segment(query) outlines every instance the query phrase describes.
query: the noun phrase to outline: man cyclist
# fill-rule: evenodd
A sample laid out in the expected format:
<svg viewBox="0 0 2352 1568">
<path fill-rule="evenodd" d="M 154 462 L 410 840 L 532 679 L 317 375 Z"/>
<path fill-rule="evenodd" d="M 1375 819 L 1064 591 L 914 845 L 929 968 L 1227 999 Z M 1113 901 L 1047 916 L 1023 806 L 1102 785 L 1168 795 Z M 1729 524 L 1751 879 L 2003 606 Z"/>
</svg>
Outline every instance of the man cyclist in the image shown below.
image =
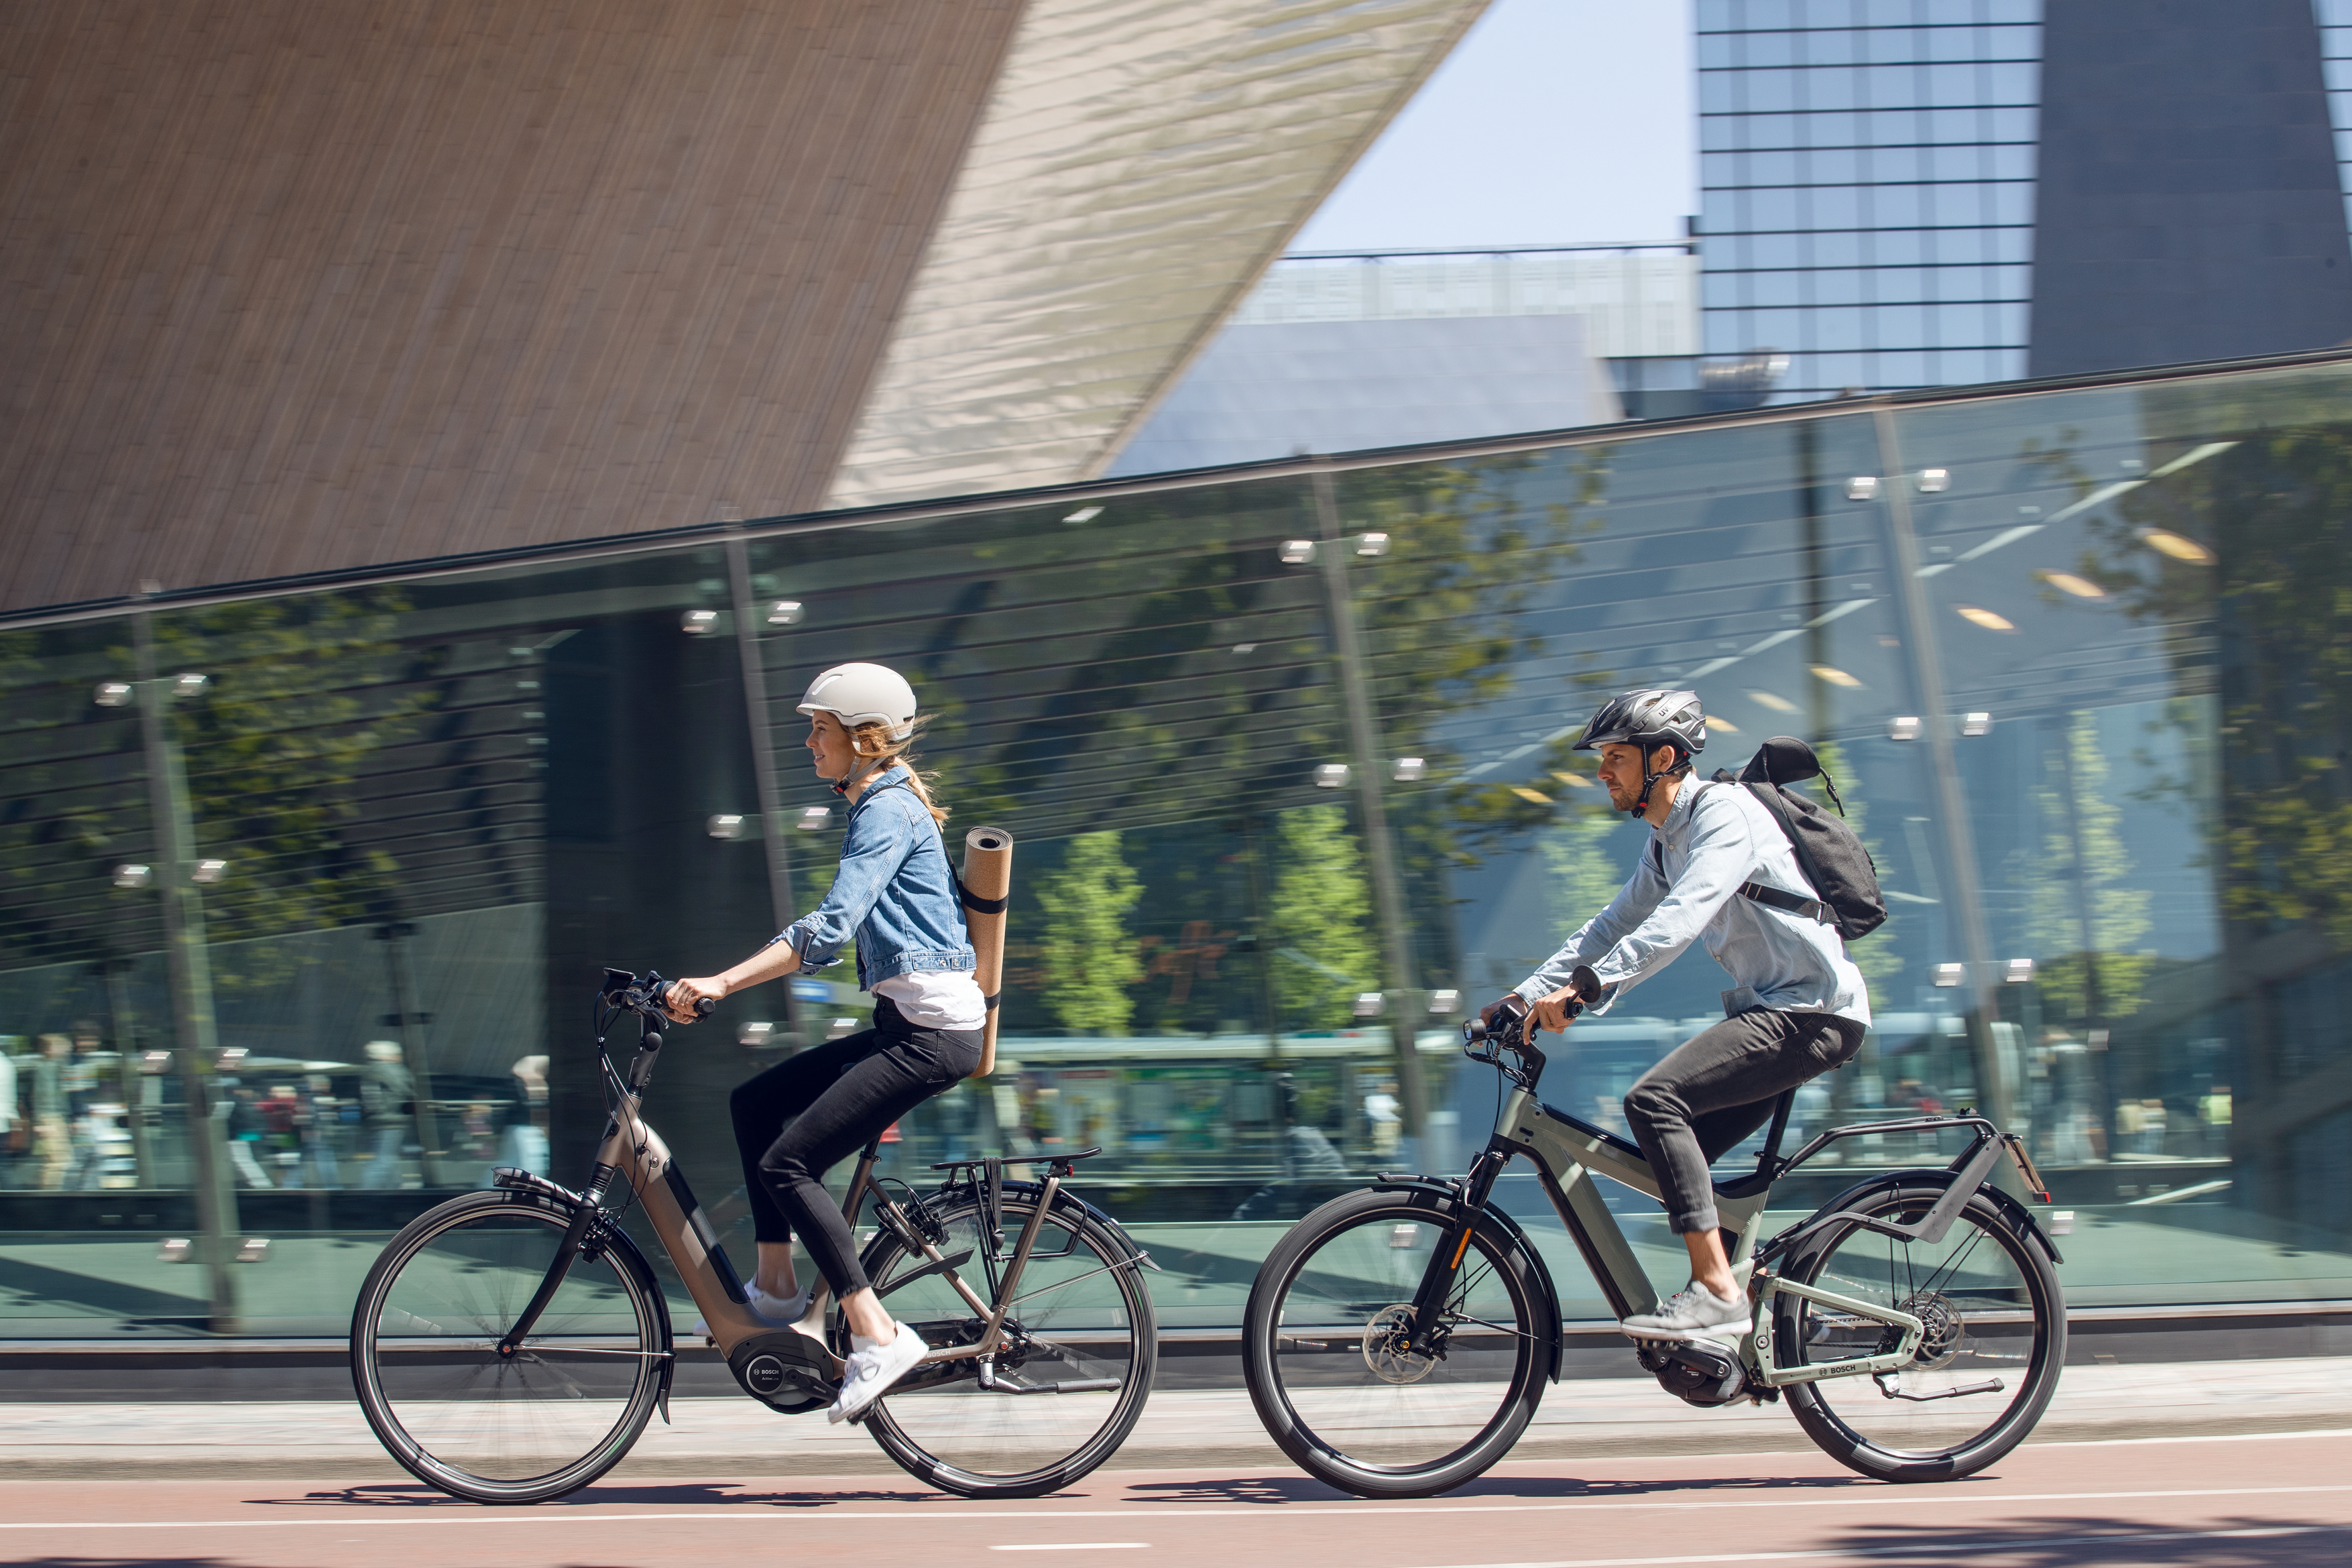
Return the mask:
<svg viewBox="0 0 2352 1568">
<path fill-rule="evenodd" d="M 1653 830 L 1638 868 L 1612 902 L 1515 990 L 1532 1006 L 1534 1028 L 1565 1032 L 1571 971 L 1589 964 L 1605 987 L 1598 1012 L 1699 940 L 1737 984 L 1722 995 L 1727 1018 L 1670 1052 L 1635 1083 L 1623 1101 L 1627 1121 L 1658 1179 L 1671 1227 L 1687 1246 L 1692 1281 L 1655 1311 L 1624 1319 L 1620 1328 L 1637 1338 L 1668 1341 L 1744 1333 L 1751 1312 L 1722 1245 L 1708 1166 L 1765 1123 L 1776 1096 L 1853 1058 L 1871 1020 L 1865 985 L 1833 925 L 1741 894 L 1755 887 L 1816 901 L 1777 821 L 1745 787 L 1693 782 L 1692 762 L 1706 743 L 1703 706 L 1695 692 L 1643 688 L 1611 699 L 1591 717 L 1575 748 L 1600 752 L 1599 775 L 1613 808 L 1643 819 Z"/>
</svg>

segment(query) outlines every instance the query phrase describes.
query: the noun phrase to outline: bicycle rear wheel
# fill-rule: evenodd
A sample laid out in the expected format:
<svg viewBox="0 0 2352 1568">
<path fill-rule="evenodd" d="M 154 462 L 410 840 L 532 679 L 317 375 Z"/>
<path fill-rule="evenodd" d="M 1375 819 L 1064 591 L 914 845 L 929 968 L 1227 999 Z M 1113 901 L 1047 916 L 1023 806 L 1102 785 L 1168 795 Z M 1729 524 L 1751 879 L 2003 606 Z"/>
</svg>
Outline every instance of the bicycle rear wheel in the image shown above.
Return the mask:
<svg viewBox="0 0 2352 1568">
<path fill-rule="evenodd" d="M 467 1195 L 430 1209 L 394 1237 L 368 1275 L 355 1306 L 350 1345 L 355 1391 L 369 1423 L 395 1459 L 419 1479 L 459 1497 L 487 1503 L 529 1503 L 562 1496 L 594 1480 L 627 1454 L 655 1409 L 669 1345 L 666 1312 L 643 1261 L 623 1242 L 578 1260 L 516 1355 L 501 1358 L 496 1345 L 534 1294 L 564 1239 L 570 1210 L 536 1194 L 499 1191 Z"/>
<path fill-rule="evenodd" d="M 1069 1486 L 1107 1459 L 1131 1431 L 1149 1395 L 1156 1365 L 1156 1317 L 1140 1276 L 1140 1255 L 1123 1234 L 1066 1197 L 1058 1197 L 1041 1227 L 1004 1324 L 1009 1344 L 992 1357 L 985 1372 L 996 1387 L 983 1387 L 980 1363 L 966 1359 L 919 1369 L 876 1405 L 866 1424 L 885 1453 L 912 1475 L 944 1490 L 976 1498 L 1031 1498 Z M 869 1247 L 864 1267 L 887 1308 L 937 1348 L 977 1342 L 983 1322 L 940 1272 L 924 1273 L 929 1260 L 886 1231 Z M 975 1200 L 958 1200 L 932 1212 L 940 1232 L 934 1244 L 955 1263 L 957 1275 L 994 1305 L 1005 1265 L 992 1262 L 982 1207 Z M 1037 1187 L 1006 1187 L 1001 1206 L 1004 1247 L 1009 1252 L 1036 1207 Z"/>
<path fill-rule="evenodd" d="M 2065 1325 L 2055 1273 L 2042 1248 L 1990 1197 L 1974 1195 L 1939 1243 L 1906 1241 L 1843 1221 L 1799 1249 L 1785 1276 L 1849 1298 L 1912 1313 L 1927 1323 L 1927 1335 L 1910 1364 L 1879 1377 L 1844 1376 L 1788 1386 L 1790 1409 L 1810 1437 L 1832 1457 L 1864 1475 L 1899 1482 L 1958 1479 L 1990 1466 L 2020 1443 L 2041 1417 L 2054 1392 L 2064 1356 Z M 1787 1367 L 1868 1355 L 1899 1343 L 1899 1329 L 1782 1293 L 1775 1296 L 1772 1329 L 1776 1363 Z M 1942 1182 L 1892 1178 L 1842 1206 L 1847 1212 L 1916 1224 L 1947 1188 Z"/>
<path fill-rule="evenodd" d="M 1244 1374 L 1259 1416 L 1276 1442 L 1302 1468 L 1335 1487 L 1366 1497 L 1417 1497 L 1441 1493 L 1476 1477 L 1507 1453 L 1536 1413 L 1558 1332 L 1545 1291 L 1508 1231 L 1482 1215 L 1443 1306 L 1442 1337 L 1434 1357 L 1407 1357 L 1396 1345 L 1423 1278 L 1458 1209 L 1457 1200 L 1432 1192 L 1375 1190 L 1346 1195 L 1311 1212 L 1278 1242 L 1258 1271 L 1244 1316 Z"/>
</svg>

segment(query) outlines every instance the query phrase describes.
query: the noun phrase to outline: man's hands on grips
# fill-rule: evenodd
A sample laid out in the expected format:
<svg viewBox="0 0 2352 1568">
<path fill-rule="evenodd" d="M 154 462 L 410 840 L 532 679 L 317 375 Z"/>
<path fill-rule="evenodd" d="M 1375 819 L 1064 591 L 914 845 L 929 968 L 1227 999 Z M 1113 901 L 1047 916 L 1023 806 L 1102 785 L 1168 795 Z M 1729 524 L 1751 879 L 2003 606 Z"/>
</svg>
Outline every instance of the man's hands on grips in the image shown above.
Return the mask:
<svg viewBox="0 0 2352 1568">
<path fill-rule="evenodd" d="M 672 1020 L 683 1024 L 689 1024 L 709 1014 L 730 991 L 724 980 L 717 976 L 697 978 L 682 978 L 669 981 L 662 998 L 665 1012 Z"/>
</svg>

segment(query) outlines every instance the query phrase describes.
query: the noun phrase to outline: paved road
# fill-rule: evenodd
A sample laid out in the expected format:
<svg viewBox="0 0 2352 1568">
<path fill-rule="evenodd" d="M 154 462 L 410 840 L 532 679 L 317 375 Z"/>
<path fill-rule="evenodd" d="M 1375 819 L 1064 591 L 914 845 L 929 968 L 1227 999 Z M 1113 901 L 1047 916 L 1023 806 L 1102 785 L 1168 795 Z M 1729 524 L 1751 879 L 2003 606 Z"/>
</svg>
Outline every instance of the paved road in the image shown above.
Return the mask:
<svg viewBox="0 0 2352 1568">
<path fill-rule="evenodd" d="M 2258 1568 L 2352 1562 L 2352 1431 L 2028 1445 L 1985 1476 L 1948 1485 L 1897 1488 L 1860 1480 L 1811 1451 L 1514 1462 L 1451 1497 L 1395 1504 L 1349 1500 L 1278 1467 L 1237 1466 L 1101 1473 L 1069 1494 L 1027 1502 L 981 1505 L 925 1491 L 896 1473 L 781 1481 L 724 1477 L 613 1482 L 533 1510 L 490 1510 L 456 1502 L 413 1484 L 195 1480 L 0 1482 L 0 1561 L 42 1568 L 362 1568 L 452 1563 L 488 1568 L 637 1568 L 835 1559 L 866 1565 L 1017 1563 L 1160 1568 L 1275 1563 L 1286 1568 L 1607 1568 L 1621 1564 L 1967 1563 L 1975 1568 L 2147 1564 L 2171 1568 Z"/>
</svg>

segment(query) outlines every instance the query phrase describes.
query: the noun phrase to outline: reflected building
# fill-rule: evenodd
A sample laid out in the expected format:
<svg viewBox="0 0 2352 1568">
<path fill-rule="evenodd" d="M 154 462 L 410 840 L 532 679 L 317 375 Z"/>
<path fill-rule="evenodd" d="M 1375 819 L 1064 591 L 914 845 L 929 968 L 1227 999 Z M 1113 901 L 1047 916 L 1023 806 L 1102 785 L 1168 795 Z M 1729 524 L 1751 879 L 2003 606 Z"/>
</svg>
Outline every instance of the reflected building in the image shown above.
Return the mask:
<svg viewBox="0 0 2352 1568">
<path fill-rule="evenodd" d="M 1573 737 L 1601 694 L 1642 683 L 1695 686 L 1712 715 L 1707 765 L 1733 766 L 1775 732 L 1821 744 L 1895 911 L 1856 950 L 1878 1017 L 1863 1054 L 1798 1104 L 1806 1130 L 1977 1104 L 2027 1137 L 2070 1217 L 2068 1296 L 2083 1306 L 2340 1300 L 2352 1283 L 2352 1236 L 2307 1197 L 2342 1186 L 2352 1119 L 2336 1019 L 2352 977 L 2336 774 L 2352 691 L 2331 650 L 2347 552 L 2334 497 L 2352 472 L 2352 356 L 2335 352 L 2232 367 L 1592 430 L 726 525 L 509 557 L 451 557 L 331 582 L 285 581 L 0 619 L 0 691 L 13 741 L 0 766 L 0 1026 L 31 1134 L 0 1168 L 0 1249 L 34 1231 L 122 1232 L 140 1266 L 191 1224 L 205 1136 L 245 1229 L 318 1265 L 241 1310 L 248 1329 L 331 1333 L 375 1236 L 539 1140 L 560 1180 L 583 1159 L 605 1116 L 584 1001 L 604 965 L 701 973 L 737 956 L 826 886 L 840 821 L 802 757 L 793 698 L 811 671 L 849 654 L 904 668 L 937 717 L 926 745 L 956 829 L 989 822 L 1018 840 L 1000 1070 L 909 1114 L 889 1157 L 904 1171 L 975 1150 L 1029 1158 L 1099 1144 L 1093 1189 L 1143 1237 L 1181 1232 L 1188 1264 L 1162 1307 L 1176 1326 L 1231 1326 L 1257 1248 L 1334 1184 L 1402 1164 L 1457 1170 L 1493 1110 L 1493 1082 L 1459 1061 L 1458 1019 L 1531 968 L 1629 874 L 1643 835 L 1609 811 Z M 867 1006 L 839 970 L 739 998 L 669 1060 L 656 1112 L 722 1228 L 742 1223 L 722 1105 L 730 1083 Z M 1571 1031 L 1544 1084 L 1554 1103 L 1606 1124 L 1633 1077 L 1718 1012 L 1719 973 L 1695 954 Z M 5 1333 L 68 1338 L 124 1329 L 116 1296 L 64 1280 L 0 1307 Z M 1950 1153 L 1891 1132 L 1785 1184 L 1790 1207 L 1818 1202 L 1864 1167 L 1939 1162 Z M 173 843 L 178 809 L 208 870 L 167 904 L 152 873 Z M 195 1268 L 158 1276 L 152 1319 L 203 1317 Z M 194 939 L 211 982 L 199 999 L 167 963 L 171 930 Z M 209 1119 L 188 1114 L 190 1051 L 208 1063 Z M 148 789 L 156 758 L 185 791 Z"/>
</svg>

